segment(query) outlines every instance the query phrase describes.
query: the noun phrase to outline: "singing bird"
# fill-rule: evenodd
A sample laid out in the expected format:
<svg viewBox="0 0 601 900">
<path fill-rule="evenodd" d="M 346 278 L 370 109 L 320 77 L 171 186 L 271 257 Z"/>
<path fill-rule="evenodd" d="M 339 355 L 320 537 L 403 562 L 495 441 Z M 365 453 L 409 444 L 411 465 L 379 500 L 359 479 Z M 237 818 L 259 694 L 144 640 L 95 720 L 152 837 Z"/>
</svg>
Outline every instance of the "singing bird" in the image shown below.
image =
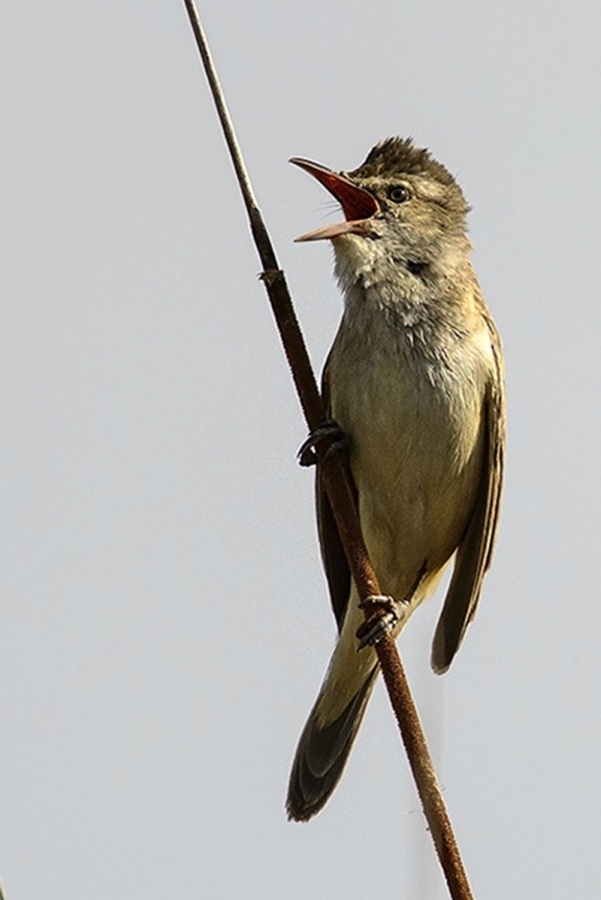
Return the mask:
<svg viewBox="0 0 601 900">
<path fill-rule="evenodd" d="M 505 445 L 504 366 L 500 339 L 471 264 L 466 219 L 469 208 L 459 185 L 447 169 L 409 139 L 393 137 L 376 144 L 359 169 L 338 173 L 302 158 L 290 160 L 316 178 L 339 201 L 346 220 L 306 233 L 298 241 L 330 240 L 334 250 L 336 277 L 344 297 L 344 313 L 323 372 L 323 393 L 329 416 L 344 435 L 363 536 L 383 592 L 393 598 L 396 617 L 393 633 L 398 636 L 414 609 L 435 589 L 447 564 L 454 557 L 454 568 L 433 641 L 431 663 L 436 674 L 447 671 L 474 616 L 491 558 L 498 523 Z M 300 738 L 290 777 L 287 807 L 289 819 L 308 820 L 324 806 L 341 777 L 379 671 L 374 646 L 359 649 L 356 633 L 364 619 L 317 466 L 316 484 L 318 525 L 322 555 L 339 636 L 321 689 Z"/>
</svg>

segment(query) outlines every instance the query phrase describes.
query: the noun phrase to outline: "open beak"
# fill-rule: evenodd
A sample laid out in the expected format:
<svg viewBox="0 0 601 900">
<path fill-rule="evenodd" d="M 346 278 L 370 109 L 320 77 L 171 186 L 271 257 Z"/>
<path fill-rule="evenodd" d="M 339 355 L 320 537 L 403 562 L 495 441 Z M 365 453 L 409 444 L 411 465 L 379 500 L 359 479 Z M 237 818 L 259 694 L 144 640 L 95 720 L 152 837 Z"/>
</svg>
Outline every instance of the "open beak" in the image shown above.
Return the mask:
<svg viewBox="0 0 601 900">
<path fill-rule="evenodd" d="M 374 234 L 372 220 L 380 211 L 380 206 L 372 194 L 354 184 L 345 176 L 334 172 L 316 163 L 300 158 L 293 157 L 289 161 L 305 170 L 314 177 L 332 194 L 342 207 L 346 221 L 325 226 L 309 232 L 296 238 L 296 242 L 331 239 L 348 234 L 355 234 L 366 236 Z"/>
</svg>

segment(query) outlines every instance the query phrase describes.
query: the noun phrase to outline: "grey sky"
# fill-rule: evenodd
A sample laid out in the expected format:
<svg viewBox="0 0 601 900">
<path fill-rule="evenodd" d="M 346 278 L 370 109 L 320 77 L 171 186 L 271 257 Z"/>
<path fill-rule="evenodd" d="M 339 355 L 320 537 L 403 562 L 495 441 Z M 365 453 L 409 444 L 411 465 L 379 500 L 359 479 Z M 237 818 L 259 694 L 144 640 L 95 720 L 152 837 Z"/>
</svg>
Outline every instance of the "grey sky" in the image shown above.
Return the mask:
<svg viewBox="0 0 601 900">
<path fill-rule="evenodd" d="M 8 900 L 195 898 L 442 898 L 446 896 L 381 684 L 376 692 L 344 780 L 326 810 L 306 827 L 287 823 L 282 804 L 294 745 L 320 682 L 335 635 L 314 535 L 312 475 L 294 464 L 304 427 L 260 282 L 259 267 L 181 3 L 8 3 L 3 15 L 0 90 L 2 473 L 2 603 L 0 609 L 0 873 Z M 441 680 L 428 671 L 429 647 L 440 598 L 416 614 L 400 641 L 476 896 L 490 900 L 601 896 L 599 797 L 600 378 L 598 265 L 600 234 L 599 3 L 592 2 L 329 2 L 228 4 L 211 0 L 200 8 L 262 207 L 293 290 L 315 366 L 320 369 L 341 311 L 327 246 L 294 246 L 294 236 L 328 221 L 335 205 L 306 175 L 286 164 L 291 155 L 307 156 L 337 169 L 357 166 L 378 138 L 411 134 L 457 175 L 474 209 L 470 221 L 478 274 L 505 342 L 508 371 L 509 451 L 506 494 L 496 561 L 476 620 L 450 673 Z"/>
</svg>

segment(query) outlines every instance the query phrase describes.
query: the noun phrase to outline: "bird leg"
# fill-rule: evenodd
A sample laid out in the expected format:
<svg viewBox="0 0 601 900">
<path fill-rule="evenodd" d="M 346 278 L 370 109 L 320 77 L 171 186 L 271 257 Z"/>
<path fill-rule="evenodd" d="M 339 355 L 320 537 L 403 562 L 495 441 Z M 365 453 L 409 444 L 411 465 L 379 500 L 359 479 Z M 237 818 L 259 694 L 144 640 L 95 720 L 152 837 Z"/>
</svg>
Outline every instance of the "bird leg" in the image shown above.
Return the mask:
<svg viewBox="0 0 601 900">
<path fill-rule="evenodd" d="M 357 630 L 356 635 L 359 642 L 358 650 L 375 645 L 398 624 L 403 615 L 403 609 L 409 606 L 416 592 L 423 580 L 427 572 L 427 564 L 424 562 L 412 587 L 400 601 L 388 595 L 370 595 L 360 601 L 358 606 L 364 610 L 374 606 L 377 610 L 365 620 Z M 384 612 L 378 611 L 384 609 Z"/>
<path fill-rule="evenodd" d="M 403 605 L 403 600 L 400 605 L 393 597 L 385 595 L 370 595 L 360 601 L 359 606 L 362 609 L 373 607 L 377 609 L 385 609 L 384 613 L 377 611 L 363 622 L 357 630 L 356 635 L 359 642 L 358 650 L 377 644 L 385 635 L 392 631 L 399 620 L 399 607 Z"/>
<path fill-rule="evenodd" d="M 326 445 L 322 456 L 328 456 L 332 453 L 347 452 L 349 440 L 347 435 L 334 419 L 329 418 L 313 430 L 301 446 L 297 454 L 297 458 L 301 466 L 308 467 L 315 465 L 318 461 L 319 455 L 316 450 L 319 445 Z"/>
</svg>

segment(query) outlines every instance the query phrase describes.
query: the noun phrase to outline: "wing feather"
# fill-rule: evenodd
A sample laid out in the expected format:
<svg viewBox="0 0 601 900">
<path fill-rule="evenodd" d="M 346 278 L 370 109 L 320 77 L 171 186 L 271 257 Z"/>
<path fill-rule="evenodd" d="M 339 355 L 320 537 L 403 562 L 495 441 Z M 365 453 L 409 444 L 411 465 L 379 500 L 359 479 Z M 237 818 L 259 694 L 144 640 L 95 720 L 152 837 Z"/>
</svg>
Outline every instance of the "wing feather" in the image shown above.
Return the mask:
<svg viewBox="0 0 601 900">
<path fill-rule="evenodd" d="M 318 463 L 316 473 L 316 510 L 318 531 L 322 560 L 328 584 L 331 602 L 339 633 L 341 631 L 349 600 L 351 583 L 350 571 L 324 484 Z M 327 416 L 331 415 L 328 388 L 328 359 L 324 368 L 322 383 L 322 393 Z M 349 481 L 356 497 L 356 489 L 350 471 L 347 467 Z"/>
<path fill-rule="evenodd" d="M 500 339 L 490 316 L 486 315 L 495 365 L 484 399 L 485 443 L 482 478 L 471 519 L 457 551 L 453 574 L 433 640 L 431 663 L 435 672 L 442 673 L 448 669 L 475 614 L 485 575 L 490 566 L 498 525 L 504 468 L 505 448 L 505 399 L 502 354 Z"/>
</svg>

